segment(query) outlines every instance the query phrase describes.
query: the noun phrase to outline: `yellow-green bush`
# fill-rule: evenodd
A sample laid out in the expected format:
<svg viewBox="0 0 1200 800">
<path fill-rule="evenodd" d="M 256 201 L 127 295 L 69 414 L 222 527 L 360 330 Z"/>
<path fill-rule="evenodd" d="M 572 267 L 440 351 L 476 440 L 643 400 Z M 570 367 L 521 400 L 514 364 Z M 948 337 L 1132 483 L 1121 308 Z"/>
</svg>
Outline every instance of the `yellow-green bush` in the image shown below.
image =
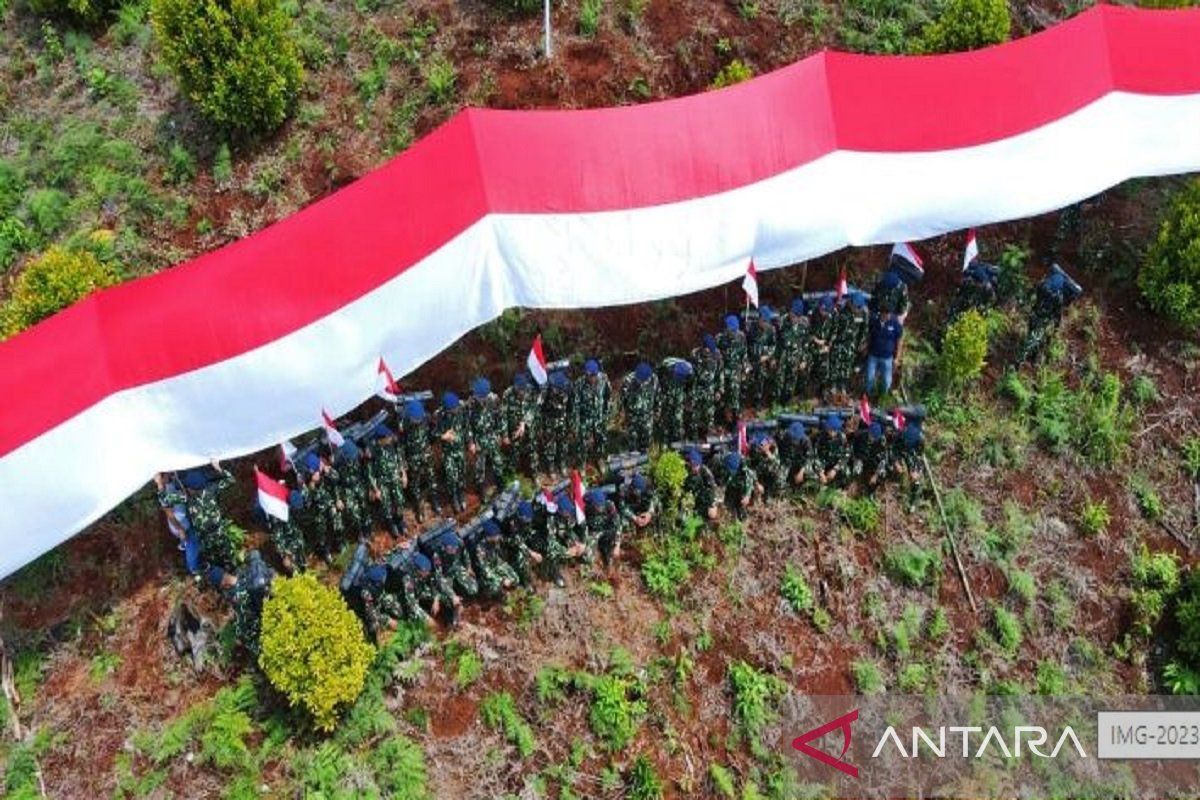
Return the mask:
<svg viewBox="0 0 1200 800">
<path fill-rule="evenodd" d="M 104 20 L 117 4 L 114 0 L 29 0 L 30 9 L 41 14 L 69 17 L 88 25 L 94 25 Z"/>
<path fill-rule="evenodd" d="M 959 388 L 977 378 L 984 369 L 988 347 L 988 326 L 986 318 L 973 308 L 963 313 L 947 327 L 938 364 L 938 377 L 945 388 Z"/>
<path fill-rule="evenodd" d="M 41 256 L 29 264 L 14 283 L 10 298 L 0 310 L 0 334 L 5 338 L 12 336 L 84 297 L 95 290 L 118 283 L 119 277 L 112 266 L 102 262 L 91 252 L 52 247 Z"/>
<path fill-rule="evenodd" d="M 361 625 L 335 589 L 322 585 L 309 573 L 289 578 L 277 578 L 273 584 L 271 597 L 264 603 L 259 664 L 270 683 L 284 695 L 292 706 L 300 705 L 310 713 L 317 728 L 327 731 L 334 728 L 339 710 L 353 702 L 361 692 L 375 649 L 364 641 Z"/>
<path fill-rule="evenodd" d="M 1139 288 L 1153 310 L 1192 331 L 1200 328 L 1200 181 L 1191 181 L 1175 197 L 1163 220 L 1156 240 L 1149 249 L 1138 277 Z"/>
<path fill-rule="evenodd" d="M 183 93 L 207 118 L 224 129 L 247 134 L 270 132 L 280 125 L 293 108 L 302 82 L 302 67 L 290 20 L 277 0 L 151 0 L 151 22 L 164 60 L 177 76 Z"/>
<path fill-rule="evenodd" d="M 754 74 L 751 68 L 739 59 L 734 59 L 721 69 L 710 85 L 712 89 L 724 88 L 750 79 Z"/>
<path fill-rule="evenodd" d="M 966 51 L 1009 41 L 1012 24 L 1007 0 L 948 0 L 934 20 L 922 30 L 920 49 L 927 53 L 940 53 Z"/>
<path fill-rule="evenodd" d="M 651 477 L 659 497 L 666 509 L 677 511 L 682 495 L 682 489 L 688 473 L 687 465 L 680 454 L 672 450 L 665 450 L 654 462 L 651 469 Z"/>
</svg>

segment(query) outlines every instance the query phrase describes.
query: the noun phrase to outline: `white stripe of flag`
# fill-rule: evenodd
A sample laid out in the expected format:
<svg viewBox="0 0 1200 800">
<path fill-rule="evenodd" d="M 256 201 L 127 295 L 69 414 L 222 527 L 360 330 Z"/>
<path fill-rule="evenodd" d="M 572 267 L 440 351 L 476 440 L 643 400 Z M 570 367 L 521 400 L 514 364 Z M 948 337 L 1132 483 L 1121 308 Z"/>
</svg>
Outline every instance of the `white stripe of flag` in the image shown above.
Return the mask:
<svg viewBox="0 0 1200 800">
<path fill-rule="evenodd" d="M 534 379 L 539 386 L 544 386 L 548 379 L 547 363 L 543 351 L 541 334 L 538 334 L 534 340 L 529 354 L 527 360 L 527 366 Z"/>
<path fill-rule="evenodd" d="M 963 262 L 963 270 L 965 271 L 969 266 L 979 255 L 979 250 L 974 229 L 971 229 L 968 233 Z"/>
<path fill-rule="evenodd" d="M 752 257 L 749 263 L 742 283 L 742 287 L 748 298 L 749 302 L 753 304 L 755 308 L 759 308 L 759 293 L 757 277 L 757 271 Z"/>
<path fill-rule="evenodd" d="M 382 357 L 379 360 L 377 371 L 378 381 L 376 395 L 388 402 L 396 403 L 401 392 L 398 384 L 394 379 L 393 375 Z"/>
<path fill-rule="evenodd" d="M 923 271 L 923 260 L 912 245 L 906 242 L 895 242 L 892 252 L 892 255 L 900 257 L 907 261 L 921 271 Z"/>
<path fill-rule="evenodd" d="M 256 465 L 254 469 L 257 486 L 257 492 L 258 502 L 265 513 L 287 523 L 289 517 L 288 491 L 284 485 L 261 472 Z"/>
<path fill-rule="evenodd" d="M 328 412 L 322 409 L 321 415 L 322 417 L 322 427 L 326 435 L 328 442 L 335 448 L 341 447 L 344 443 L 344 438 L 338 430 Z"/>
</svg>

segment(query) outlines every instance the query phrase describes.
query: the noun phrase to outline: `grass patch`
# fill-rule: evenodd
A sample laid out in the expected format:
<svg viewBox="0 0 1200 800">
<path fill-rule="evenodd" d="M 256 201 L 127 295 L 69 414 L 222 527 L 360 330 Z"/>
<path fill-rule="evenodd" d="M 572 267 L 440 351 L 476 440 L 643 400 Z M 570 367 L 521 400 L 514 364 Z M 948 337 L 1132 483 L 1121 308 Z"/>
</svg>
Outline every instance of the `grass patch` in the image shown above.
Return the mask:
<svg viewBox="0 0 1200 800">
<path fill-rule="evenodd" d="M 914 544 L 906 544 L 890 548 L 884 553 L 883 564 L 885 572 L 894 580 L 906 586 L 917 588 L 936 584 L 940 577 L 941 567 L 941 555 L 937 550 L 923 548 Z"/>
<path fill-rule="evenodd" d="M 480 707 L 481 717 L 485 725 L 491 729 L 502 731 L 508 741 L 514 745 L 522 758 L 528 758 L 536 749 L 536 738 L 532 729 L 516 709 L 515 701 L 509 692 L 491 694 L 485 698 Z"/>
</svg>

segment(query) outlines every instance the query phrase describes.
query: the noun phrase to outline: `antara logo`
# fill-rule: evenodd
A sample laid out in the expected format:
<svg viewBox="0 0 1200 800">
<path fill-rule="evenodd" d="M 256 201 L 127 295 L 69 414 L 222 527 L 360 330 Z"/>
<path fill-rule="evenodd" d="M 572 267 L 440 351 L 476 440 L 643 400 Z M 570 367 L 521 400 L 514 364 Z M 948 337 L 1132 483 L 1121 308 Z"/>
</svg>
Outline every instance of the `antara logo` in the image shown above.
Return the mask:
<svg viewBox="0 0 1200 800">
<path fill-rule="evenodd" d="M 858 768 L 841 759 L 843 758 L 850 747 L 852 734 L 851 724 L 858 719 L 859 709 L 854 709 L 846 714 L 809 731 L 794 739 L 792 743 L 793 748 L 854 778 L 858 778 L 859 774 Z M 830 732 L 839 729 L 843 732 L 843 746 L 839 757 L 835 757 L 813 747 L 809 742 L 820 739 Z"/>
</svg>

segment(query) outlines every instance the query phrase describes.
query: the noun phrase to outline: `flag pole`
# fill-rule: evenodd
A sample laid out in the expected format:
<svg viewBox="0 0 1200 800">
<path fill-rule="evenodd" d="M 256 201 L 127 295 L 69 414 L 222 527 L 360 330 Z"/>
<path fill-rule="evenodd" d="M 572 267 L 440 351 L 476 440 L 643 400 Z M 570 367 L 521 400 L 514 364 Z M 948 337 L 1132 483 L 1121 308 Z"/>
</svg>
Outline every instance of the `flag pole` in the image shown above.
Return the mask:
<svg viewBox="0 0 1200 800">
<path fill-rule="evenodd" d="M 551 25 L 550 0 L 544 0 L 544 49 L 547 60 L 551 60 L 552 54 Z"/>
</svg>

